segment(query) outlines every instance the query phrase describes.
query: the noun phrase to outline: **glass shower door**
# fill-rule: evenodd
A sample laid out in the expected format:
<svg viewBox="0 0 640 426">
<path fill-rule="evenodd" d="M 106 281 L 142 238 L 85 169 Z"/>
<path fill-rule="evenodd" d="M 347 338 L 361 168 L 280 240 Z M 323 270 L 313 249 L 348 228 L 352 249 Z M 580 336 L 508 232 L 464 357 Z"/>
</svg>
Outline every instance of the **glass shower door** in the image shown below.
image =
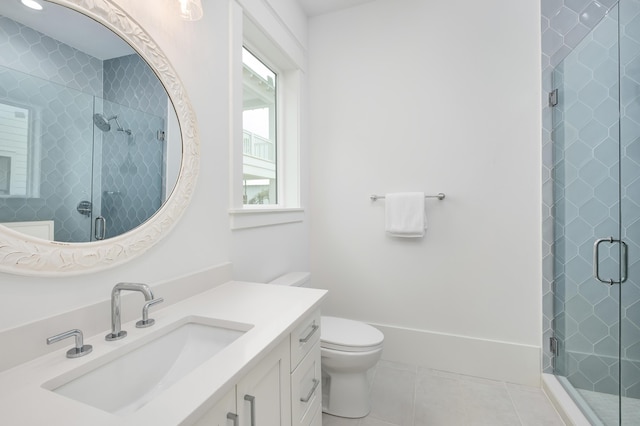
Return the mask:
<svg viewBox="0 0 640 426">
<path fill-rule="evenodd" d="M 594 424 L 620 425 L 620 284 L 624 255 L 621 235 L 619 104 L 618 66 L 619 62 L 618 11 L 616 6 L 554 71 L 554 85 L 557 89 L 558 104 L 553 108 L 555 241 L 554 290 L 554 331 L 558 350 L 554 362 L 555 372 L 573 397 L 582 404 Z"/>
<path fill-rule="evenodd" d="M 638 424 L 640 417 L 640 278 L 640 202 L 640 0 L 624 0 L 619 3 L 620 13 L 620 120 L 621 164 L 621 227 L 622 237 L 628 246 L 628 280 L 620 286 L 620 362 L 619 366 L 621 379 L 620 388 L 621 399 L 620 403 L 622 424 Z"/>
</svg>

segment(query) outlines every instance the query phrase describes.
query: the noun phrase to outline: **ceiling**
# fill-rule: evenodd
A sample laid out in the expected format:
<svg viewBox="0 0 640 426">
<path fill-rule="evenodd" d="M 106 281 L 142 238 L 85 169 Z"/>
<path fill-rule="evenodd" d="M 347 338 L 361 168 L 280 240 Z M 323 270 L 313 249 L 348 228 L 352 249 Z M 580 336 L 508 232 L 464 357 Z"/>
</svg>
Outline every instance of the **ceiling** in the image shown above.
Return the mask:
<svg viewBox="0 0 640 426">
<path fill-rule="evenodd" d="M 311 17 L 324 14 L 338 11 L 362 4 L 370 2 L 375 0 L 297 0 L 308 17 Z"/>
<path fill-rule="evenodd" d="M 0 14 L 38 30 L 51 37 L 102 60 L 134 53 L 132 49 L 117 36 L 107 29 L 99 25 L 90 19 L 83 19 L 82 15 L 68 9 L 52 3 L 45 3 L 46 13 L 40 13 L 32 11 L 24 7 L 17 1 L 1 0 Z M 307 16 L 311 17 L 334 12 L 370 2 L 376 0 L 297 0 Z M 78 21 L 71 25 L 57 25 L 62 22 L 68 23 L 73 20 Z M 86 34 L 95 34 L 88 38 Z"/>
</svg>

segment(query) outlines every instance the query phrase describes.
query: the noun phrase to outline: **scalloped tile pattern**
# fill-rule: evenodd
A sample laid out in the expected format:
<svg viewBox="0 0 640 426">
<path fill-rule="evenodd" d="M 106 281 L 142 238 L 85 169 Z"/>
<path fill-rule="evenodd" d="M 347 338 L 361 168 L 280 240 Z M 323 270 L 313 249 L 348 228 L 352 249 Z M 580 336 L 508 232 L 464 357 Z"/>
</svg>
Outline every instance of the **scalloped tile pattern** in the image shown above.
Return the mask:
<svg viewBox="0 0 640 426">
<path fill-rule="evenodd" d="M 90 118 L 93 112 L 93 96 L 13 70 L 0 67 L 0 99 L 6 99 L 32 107 L 37 116 L 34 128 L 39 128 L 41 137 L 39 170 L 40 182 L 39 196 L 35 198 L 0 198 L 0 221 L 20 221 L 55 220 L 55 240 L 88 242 L 91 228 L 91 219 L 76 212 L 76 207 L 79 201 L 90 198 L 91 188 L 91 167 L 93 126 L 89 119 L 78 120 L 78 116 Z"/>
<path fill-rule="evenodd" d="M 1 65 L 86 93 L 98 96 L 102 96 L 103 74 L 103 68 L 102 61 L 3 16 L 0 16 L 0 44 L 3 54 L 0 60 Z"/>
<path fill-rule="evenodd" d="M 161 207 L 163 189 L 162 187 L 164 143 L 158 140 L 156 132 L 165 130 L 165 119 L 167 113 L 168 97 L 164 88 L 149 67 L 138 55 L 134 54 L 105 61 L 104 110 L 107 115 L 117 115 L 119 123 L 123 128 L 131 131 L 131 135 L 117 131 L 112 125 L 112 131 L 103 135 L 102 144 L 102 156 L 107 160 L 102 162 L 102 193 L 101 197 L 102 213 L 107 221 L 107 238 L 120 234 L 141 224 L 153 215 Z"/>
</svg>

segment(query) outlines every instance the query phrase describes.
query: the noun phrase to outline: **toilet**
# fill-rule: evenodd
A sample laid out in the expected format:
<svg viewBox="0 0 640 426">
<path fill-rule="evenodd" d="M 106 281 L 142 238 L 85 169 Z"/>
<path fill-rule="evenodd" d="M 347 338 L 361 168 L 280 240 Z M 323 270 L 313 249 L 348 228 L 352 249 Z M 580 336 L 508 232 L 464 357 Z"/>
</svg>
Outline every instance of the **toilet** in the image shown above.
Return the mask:
<svg viewBox="0 0 640 426">
<path fill-rule="evenodd" d="M 322 384 L 323 388 L 322 408 L 324 413 L 347 418 L 358 418 L 366 416 L 371 411 L 370 394 L 370 382 L 368 373 L 378 362 L 382 353 L 384 336 L 381 331 L 363 322 L 329 316 L 321 316 L 320 340 L 321 352 Z M 292 272 L 276 278 L 270 284 L 306 287 L 310 285 L 310 272 Z"/>
</svg>

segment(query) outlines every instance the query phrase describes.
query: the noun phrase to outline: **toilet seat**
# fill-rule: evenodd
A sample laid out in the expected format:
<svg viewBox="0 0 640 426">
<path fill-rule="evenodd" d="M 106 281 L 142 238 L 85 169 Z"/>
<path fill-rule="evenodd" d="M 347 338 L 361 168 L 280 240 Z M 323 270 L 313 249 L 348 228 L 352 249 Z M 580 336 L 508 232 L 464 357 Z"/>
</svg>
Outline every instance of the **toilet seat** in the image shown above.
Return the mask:
<svg viewBox="0 0 640 426">
<path fill-rule="evenodd" d="M 346 352 L 367 352 L 382 348 L 384 337 L 383 333 L 377 329 L 363 322 L 341 318 L 326 316 L 321 316 L 321 347 L 323 348 Z"/>
</svg>

